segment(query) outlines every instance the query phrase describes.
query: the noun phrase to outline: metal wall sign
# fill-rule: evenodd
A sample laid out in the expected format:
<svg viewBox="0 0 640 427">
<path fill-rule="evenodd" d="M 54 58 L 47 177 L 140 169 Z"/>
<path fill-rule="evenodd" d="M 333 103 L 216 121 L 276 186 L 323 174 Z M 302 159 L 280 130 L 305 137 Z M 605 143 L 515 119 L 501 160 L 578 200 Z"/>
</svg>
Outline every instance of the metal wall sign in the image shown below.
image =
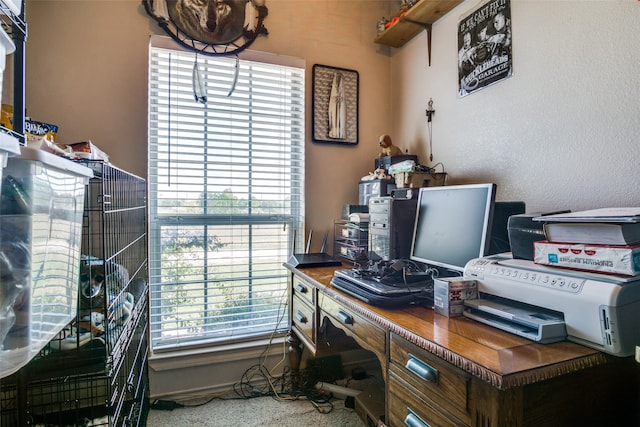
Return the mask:
<svg viewBox="0 0 640 427">
<path fill-rule="evenodd" d="M 458 24 L 458 60 L 459 94 L 462 97 L 512 76 L 512 45 L 510 0 L 491 0 L 484 3 L 461 18 Z"/>
</svg>

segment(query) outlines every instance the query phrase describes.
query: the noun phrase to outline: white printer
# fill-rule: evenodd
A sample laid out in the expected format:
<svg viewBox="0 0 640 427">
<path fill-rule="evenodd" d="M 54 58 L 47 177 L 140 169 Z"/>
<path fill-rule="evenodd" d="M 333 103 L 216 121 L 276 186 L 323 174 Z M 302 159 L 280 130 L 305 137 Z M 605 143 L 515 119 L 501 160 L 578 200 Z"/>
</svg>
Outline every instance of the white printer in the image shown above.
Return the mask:
<svg viewBox="0 0 640 427">
<path fill-rule="evenodd" d="M 467 263 L 464 272 L 464 277 L 477 280 L 480 299 L 465 301 L 465 316 L 543 343 L 566 339 L 617 356 L 630 356 L 634 354 L 636 344 L 640 343 L 640 277 L 622 277 L 541 266 L 528 260 L 506 258 L 501 255 L 472 259 Z"/>
</svg>

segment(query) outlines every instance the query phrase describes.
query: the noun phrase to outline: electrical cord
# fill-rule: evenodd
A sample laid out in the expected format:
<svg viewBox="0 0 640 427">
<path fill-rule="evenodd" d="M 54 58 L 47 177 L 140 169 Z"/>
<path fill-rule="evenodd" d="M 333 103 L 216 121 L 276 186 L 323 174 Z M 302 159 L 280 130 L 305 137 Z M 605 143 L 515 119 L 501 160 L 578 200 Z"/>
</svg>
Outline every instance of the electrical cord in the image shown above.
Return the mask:
<svg viewBox="0 0 640 427">
<path fill-rule="evenodd" d="M 162 401 L 164 406 L 173 408 L 182 407 L 197 407 L 205 405 L 217 399 L 222 400 L 242 400 L 268 396 L 278 400 L 288 401 L 305 399 L 309 401 L 318 412 L 326 414 L 332 411 L 334 407 L 332 402 L 333 396 L 315 388 L 315 380 L 312 370 L 301 370 L 294 373 L 286 365 L 279 376 L 273 375 L 271 371 L 281 365 L 286 359 L 287 352 L 286 340 L 283 340 L 282 352 L 283 356 L 271 369 L 267 368 L 266 363 L 274 348 L 273 341 L 287 312 L 288 302 L 286 295 L 289 289 L 285 289 L 280 308 L 280 316 L 276 325 L 269 338 L 269 342 L 258 358 L 258 362 L 245 370 L 238 382 L 234 383 L 233 390 L 235 397 L 228 397 L 228 392 L 223 394 L 216 394 L 197 404 L 179 403 L 168 401 Z M 294 376 L 299 387 L 294 389 Z"/>
</svg>

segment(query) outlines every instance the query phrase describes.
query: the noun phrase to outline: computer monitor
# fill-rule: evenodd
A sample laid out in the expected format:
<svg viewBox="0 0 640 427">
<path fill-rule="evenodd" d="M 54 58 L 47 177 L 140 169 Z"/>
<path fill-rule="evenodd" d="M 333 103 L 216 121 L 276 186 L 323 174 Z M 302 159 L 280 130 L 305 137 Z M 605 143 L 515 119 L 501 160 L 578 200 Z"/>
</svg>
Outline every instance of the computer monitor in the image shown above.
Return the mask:
<svg viewBox="0 0 640 427">
<path fill-rule="evenodd" d="M 432 267 L 439 267 L 454 271 L 452 275 L 457 273 L 462 274 L 468 260 L 488 255 L 496 188 L 494 183 L 459 185 L 420 188 L 418 200 L 410 259 L 414 261 L 420 262 Z"/>
</svg>

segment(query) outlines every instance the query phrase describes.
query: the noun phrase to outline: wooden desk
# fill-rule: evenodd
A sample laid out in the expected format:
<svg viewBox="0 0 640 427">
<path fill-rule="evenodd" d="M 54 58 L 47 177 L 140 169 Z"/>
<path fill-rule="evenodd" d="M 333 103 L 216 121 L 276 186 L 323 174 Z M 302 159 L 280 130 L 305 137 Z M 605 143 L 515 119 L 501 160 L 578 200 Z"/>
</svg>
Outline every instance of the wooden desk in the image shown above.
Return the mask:
<svg viewBox="0 0 640 427">
<path fill-rule="evenodd" d="M 303 345 L 315 356 L 340 351 L 354 341 L 361 347 L 372 351 L 379 360 L 385 377 L 386 391 L 385 424 L 391 427 L 406 425 L 445 426 L 537 426 L 640 425 L 640 368 L 633 358 L 618 358 L 568 341 L 544 345 L 533 342 L 463 317 L 449 318 L 435 313 L 431 308 L 416 306 L 399 309 L 387 309 L 368 305 L 332 287 L 330 282 L 336 267 L 296 268 L 284 265 L 290 270 L 290 364 L 294 372 L 298 370 Z"/>
</svg>

